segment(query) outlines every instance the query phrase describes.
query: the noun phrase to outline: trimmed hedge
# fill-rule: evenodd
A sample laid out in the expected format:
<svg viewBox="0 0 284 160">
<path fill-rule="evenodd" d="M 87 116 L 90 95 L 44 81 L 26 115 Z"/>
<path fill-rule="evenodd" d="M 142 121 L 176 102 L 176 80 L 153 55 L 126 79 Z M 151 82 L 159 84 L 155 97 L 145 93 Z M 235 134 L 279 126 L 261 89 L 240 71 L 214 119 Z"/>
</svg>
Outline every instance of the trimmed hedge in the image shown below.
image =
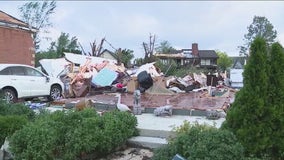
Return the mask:
<svg viewBox="0 0 284 160">
<path fill-rule="evenodd" d="M 82 111 L 65 111 L 67 112 L 58 111 L 51 113 L 46 112 L 39 115 L 34 122 L 27 125 L 22 129 L 17 131 L 10 139 L 11 152 L 15 155 L 14 160 L 21 159 L 87 159 L 99 157 L 109 153 L 126 142 L 127 139 L 137 133 L 136 124 L 137 126 L 137 118 L 129 113 L 116 111 L 106 112 L 103 116 L 99 116 L 94 109 L 86 109 Z"/>
</svg>

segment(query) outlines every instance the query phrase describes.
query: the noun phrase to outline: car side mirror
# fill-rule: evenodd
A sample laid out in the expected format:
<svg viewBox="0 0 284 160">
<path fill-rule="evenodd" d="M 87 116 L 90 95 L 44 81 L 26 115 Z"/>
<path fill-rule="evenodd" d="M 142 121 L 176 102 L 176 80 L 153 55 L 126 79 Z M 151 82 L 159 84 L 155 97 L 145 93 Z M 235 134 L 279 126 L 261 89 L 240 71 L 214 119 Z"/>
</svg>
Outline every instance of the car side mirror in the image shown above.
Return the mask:
<svg viewBox="0 0 284 160">
<path fill-rule="evenodd" d="M 46 81 L 47 83 L 51 80 L 50 79 L 49 77 L 46 77 Z"/>
</svg>

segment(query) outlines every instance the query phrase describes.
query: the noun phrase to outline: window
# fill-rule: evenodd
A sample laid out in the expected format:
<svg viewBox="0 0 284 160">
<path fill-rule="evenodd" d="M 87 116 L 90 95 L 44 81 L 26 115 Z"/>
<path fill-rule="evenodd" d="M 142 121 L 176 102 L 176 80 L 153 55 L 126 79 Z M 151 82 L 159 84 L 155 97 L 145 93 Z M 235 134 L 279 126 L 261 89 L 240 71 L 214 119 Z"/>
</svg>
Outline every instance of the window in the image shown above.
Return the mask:
<svg viewBox="0 0 284 160">
<path fill-rule="evenodd" d="M 191 60 L 189 59 L 185 59 L 184 62 L 186 64 L 190 64 L 191 62 Z"/>
<path fill-rule="evenodd" d="M 201 59 L 201 65 L 211 65 L 210 60 L 211 59 Z"/>
<path fill-rule="evenodd" d="M 17 75 L 20 76 L 25 75 L 25 71 L 23 67 L 17 67 L 19 66 L 15 67 L 10 67 L 11 71 L 12 76 L 13 75 Z"/>
<path fill-rule="evenodd" d="M 26 75 L 31 76 L 35 76 L 39 77 L 43 76 L 40 72 L 36 70 L 31 68 L 25 67 L 26 73 Z"/>
<path fill-rule="evenodd" d="M 11 72 L 9 68 L 7 68 L 3 69 L 1 72 L 0 70 L 0 75 L 11 75 Z"/>
</svg>

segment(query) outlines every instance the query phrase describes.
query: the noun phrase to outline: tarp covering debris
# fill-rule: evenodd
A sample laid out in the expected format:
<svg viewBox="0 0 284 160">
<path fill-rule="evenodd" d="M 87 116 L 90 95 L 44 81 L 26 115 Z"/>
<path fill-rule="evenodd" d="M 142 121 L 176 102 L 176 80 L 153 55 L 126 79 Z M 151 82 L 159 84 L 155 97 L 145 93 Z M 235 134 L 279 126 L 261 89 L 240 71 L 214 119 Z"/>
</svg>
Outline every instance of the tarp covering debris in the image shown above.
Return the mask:
<svg viewBox="0 0 284 160">
<path fill-rule="evenodd" d="M 64 53 L 66 60 L 67 60 L 73 63 L 82 65 L 85 64 L 85 63 L 88 59 L 91 60 L 92 63 L 102 63 L 104 61 L 109 61 L 111 63 L 117 63 L 117 61 L 109 59 L 98 57 L 88 56 L 82 55 L 71 53 L 64 52 Z"/>
</svg>

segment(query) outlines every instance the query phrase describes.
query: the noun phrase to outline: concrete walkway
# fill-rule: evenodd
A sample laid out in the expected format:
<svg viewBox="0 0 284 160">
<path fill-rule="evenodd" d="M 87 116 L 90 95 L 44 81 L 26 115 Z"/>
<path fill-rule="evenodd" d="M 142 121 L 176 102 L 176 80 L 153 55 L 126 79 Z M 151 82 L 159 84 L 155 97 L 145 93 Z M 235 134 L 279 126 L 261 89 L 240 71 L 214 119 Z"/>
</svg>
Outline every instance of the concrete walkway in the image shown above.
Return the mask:
<svg viewBox="0 0 284 160">
<path fill-rule="evenodd" d="M 168 143 L 167 139 L 171 137 L 175 136 L 173 129 L 180 126 L 184 124 L 185 120 L 191 124 L 206 124 L 211 126 L 215 126 L 216 128 L 220 128 L 222 124 L 225 120 L 225 118 L 221 118 L 216 120 L 210 120 L 205 118 L 207 117 L 203 116 L 191 116 L 175 115 L 167 117 L 160 117 L 153 115 L 155 114 L 148 113 L 144 113 L 140 115 L 136 115 L 138 123 L 137 127 L 140 131 L 140 135 L 136 137 L 133 137 L 128 140 L 128 142 L 130 145 L 143 147 L 152 149 L 160 147 L 167 144 Z"/>
</svg>

